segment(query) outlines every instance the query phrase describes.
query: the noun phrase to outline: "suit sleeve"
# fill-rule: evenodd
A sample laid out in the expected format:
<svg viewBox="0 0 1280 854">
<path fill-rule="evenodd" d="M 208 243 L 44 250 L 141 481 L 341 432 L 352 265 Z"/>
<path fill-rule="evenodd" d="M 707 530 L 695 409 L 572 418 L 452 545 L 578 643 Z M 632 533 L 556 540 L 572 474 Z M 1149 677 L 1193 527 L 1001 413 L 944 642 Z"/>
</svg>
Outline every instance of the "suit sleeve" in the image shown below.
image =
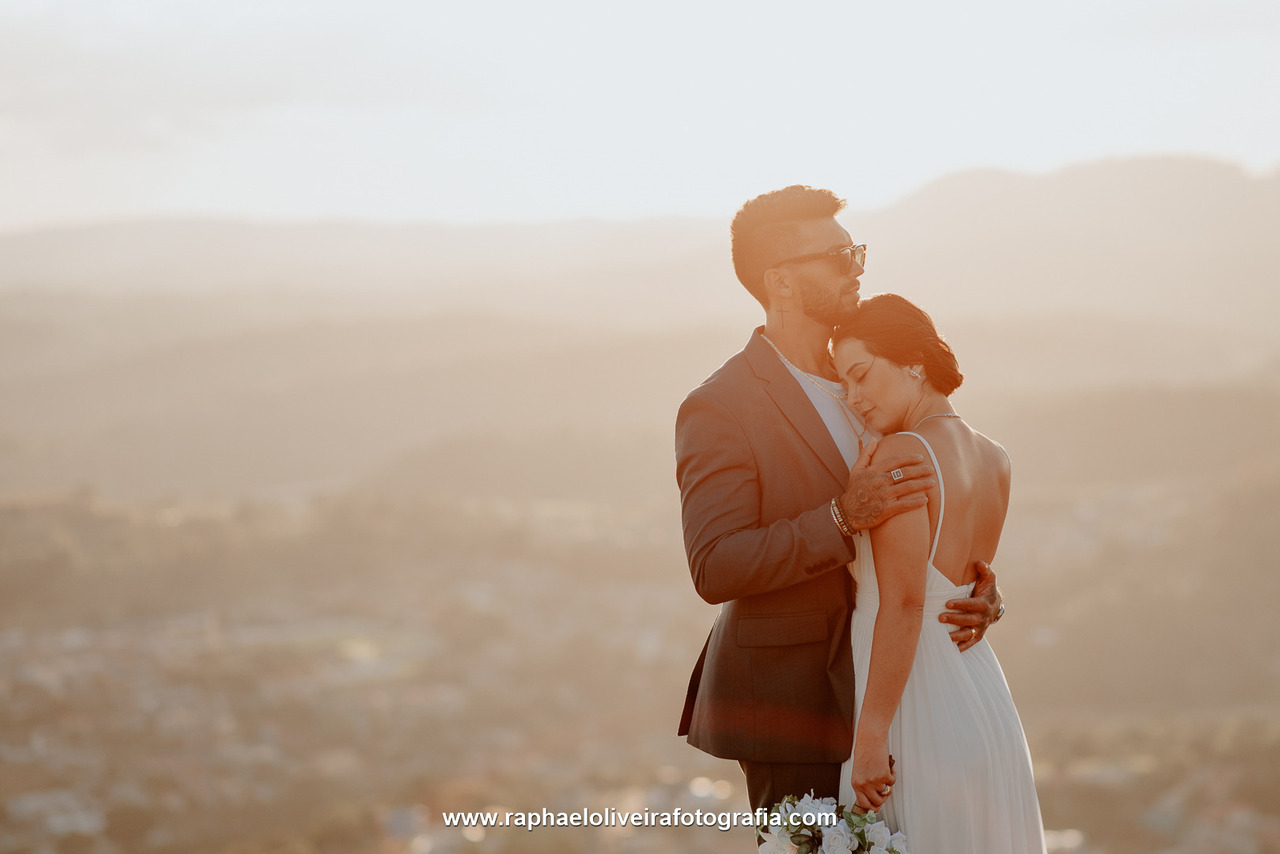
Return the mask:
<svg viewBox="0 0 1280 854">
<path fill-rule="evenodd" d="M 761 480 L 755 452 L 738 418 L 713 396 L 693 394 L 680 407 L 676 427 L 677 478 L 681 492 L 684 543 L 693 582 L 701 598 L 712 604 L 764 593 L 811 580 L 814 576 L 844 566 L 853 556 L 831 516 L 828 502 L 792 518 L 762 523 Z"/>
</svg>

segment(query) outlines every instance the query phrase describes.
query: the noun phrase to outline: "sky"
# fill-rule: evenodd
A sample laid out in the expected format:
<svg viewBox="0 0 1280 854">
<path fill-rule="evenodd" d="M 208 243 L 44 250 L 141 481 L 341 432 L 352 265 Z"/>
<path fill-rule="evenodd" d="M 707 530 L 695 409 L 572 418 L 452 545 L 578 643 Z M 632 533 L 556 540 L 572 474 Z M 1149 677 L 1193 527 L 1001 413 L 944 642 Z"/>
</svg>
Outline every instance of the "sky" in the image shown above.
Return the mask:
<svg viewBox="0 0 1280 854">
<path fill-rule="evenodd" d="M 728 218 L 744 199 L 793 182 L 827 186 L 847 197 L 855 210 L 885 206 L 945 174 L 980 167 L 1042 174 L 1073 163 L 1152 154 L 1203 155 L 1268 176 L 1280 166 L 1280 4 L 1258 0 L 1080 0 L 1072 3 L 954 2 L 676 2 L 367 0 L 359 4 L 332 0 L 0 0 L 0 231 L 15 232 L 59 224 L 169 215 L 226 216 L 256 220 L 364 219 L 382 221 L 501 222 L 678 215 Z"/>
</svg>

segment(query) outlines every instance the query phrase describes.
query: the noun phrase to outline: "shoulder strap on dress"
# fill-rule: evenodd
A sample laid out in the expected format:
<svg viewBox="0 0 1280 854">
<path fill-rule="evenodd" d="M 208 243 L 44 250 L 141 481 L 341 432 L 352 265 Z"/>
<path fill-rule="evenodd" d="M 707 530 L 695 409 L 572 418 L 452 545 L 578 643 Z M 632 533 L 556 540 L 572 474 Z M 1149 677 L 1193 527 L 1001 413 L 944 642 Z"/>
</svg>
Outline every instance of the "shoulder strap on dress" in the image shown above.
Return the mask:
<svg viewBox="0 0 1280 854">
<path fill-rule="evenodd" d="M 945 488 L 940 467 L 936 456 L 930 444 L 924 437 L 917 433 L 904 430 L 900 435 L 908 435 L 917 438 L 925 447 L 932 461 L 939 488 L 939 508 L 936 531 L 929 557 L 929 564 L 933 564 L 934 559 L 940 538 L 945 508 Z"/>
</svg>

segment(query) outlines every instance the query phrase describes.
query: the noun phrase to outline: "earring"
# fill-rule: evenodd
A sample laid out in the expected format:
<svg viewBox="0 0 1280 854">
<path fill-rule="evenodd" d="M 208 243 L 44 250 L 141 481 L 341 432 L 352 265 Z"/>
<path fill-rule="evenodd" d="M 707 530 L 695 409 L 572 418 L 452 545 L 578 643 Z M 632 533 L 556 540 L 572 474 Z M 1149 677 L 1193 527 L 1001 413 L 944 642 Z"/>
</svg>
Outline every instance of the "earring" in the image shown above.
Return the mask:
<svg viewBox="0 0 1280 854">
<path fill-rule="evenodd" d="M 908 373 L 914 378 L 918 380 L 922 378 L 921 375 L 912 369 L 908 369 Z"/>
</svg>

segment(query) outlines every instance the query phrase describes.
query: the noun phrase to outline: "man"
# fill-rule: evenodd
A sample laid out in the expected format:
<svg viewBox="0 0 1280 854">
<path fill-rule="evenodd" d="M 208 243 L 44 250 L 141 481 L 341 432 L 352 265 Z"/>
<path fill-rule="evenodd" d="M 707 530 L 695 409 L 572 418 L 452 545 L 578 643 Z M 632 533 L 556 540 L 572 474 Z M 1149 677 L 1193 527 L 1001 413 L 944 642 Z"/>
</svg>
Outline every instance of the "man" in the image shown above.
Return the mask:
<svg viewBox="0 0 1280 854">
<path fill-rule="evenodd" d="M 685 546 L 694 586 L 706 602 L 723 605 L 691 678 L 679 732 L 702 751 L 741 762 L 752 808 L 769 808 L 790 793 L 837 797 L 840 765 L 851 752 L 854 682 L 849 626 L 854 592 L 846 565 L 853 559 L 861 533 L 899 512 L 924 505 L 934 472 L 918 455 L 869 464 L 873 442 L 844 400 L 826 349 L 833 328 L 856 309 L 865 253 L 834 218 L 845 206 L 831 191 L 796 185 L 755 198 L 744 205 L 732 223 L 732 253 L 736 276 L 767 312 L 764 326 L 755 330 L 746 346 L 689 395 L 680 407 L 676 427 L 677 478 L 680 485 Z M 957 626 L 952 635 L 962 650 L 977 642 L 1002 611 L 992 572 L 983 564 L 973 598 L 954 601 L 942 619 Z"/>
</svg>

